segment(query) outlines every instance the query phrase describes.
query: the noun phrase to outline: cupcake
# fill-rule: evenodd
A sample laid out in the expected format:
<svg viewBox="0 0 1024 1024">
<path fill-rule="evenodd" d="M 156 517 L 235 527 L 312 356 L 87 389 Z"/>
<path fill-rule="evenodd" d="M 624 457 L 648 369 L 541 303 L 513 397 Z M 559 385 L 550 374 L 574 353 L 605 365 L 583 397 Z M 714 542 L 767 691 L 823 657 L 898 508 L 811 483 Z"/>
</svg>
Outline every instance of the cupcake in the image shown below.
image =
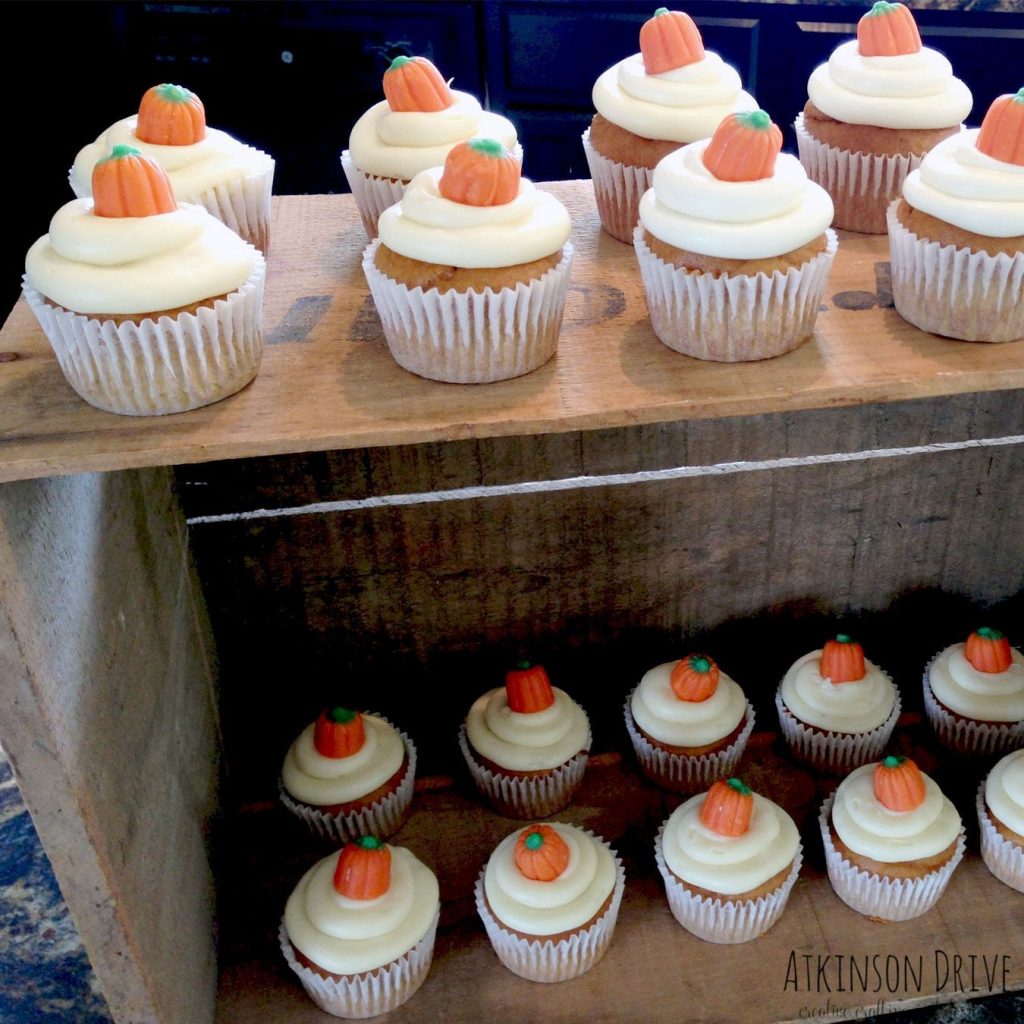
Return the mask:
<svg viewBox="0 0 1024 1024">
<path fill-rule="evenodd" d="M 452 148 L 443 166 L 421 172 L 412 180 L 400 202 L 384 211 L 379 220 L 379 236 L 364 252 L 363 266 L 392 356 L 403 368 L 429 379 L 455 383 L 483 383 L 516 377 L 538 368 L 555 354 L 567 292 L 572 255 L 569 213 L 555 198 L 521 177 L 519 159 L 493 139 L 474 139 Z"/>
<path fill-rule="evenodd" d="M 979 129 L 967 130 L 940 143 L 925 156 L 920 167 L 906 178 L 901 199 L 889 208 L 889 223 L 893 300 L 899 315 L 920 329 L 952 338 L 972 341 L 1001 342 L 1024 338 L 1024 90 L 995 99 Z"/>
<path fill-rule="evenodd" d="M 247 241 L 265 253 L 268 246 L 271 194 L 275 163 L 270 155 L 240 142 L 221 130 L 206 127 L 204 105 L 194 93 L 177 85 L 165 84 L 150 88 L 143 97 L 137 114 L 117 122 L 78 153 L 70 174 L 70 183 L 78 198 L 91 196 L 93 167 L 118 146 L 130 145 L 160 164 L 169 175 L 177 200 L 200 205 Z"/>
<path fill-rule="evenodd" d="M 575 978 L 591 969 L 604 955 L 612 938 L 626 879 L 621 862 L 605 842 L 588 831 L 563 823 L 530 825 L 507 836 L 492 853 L 476 884 L 476 906 L 497 956 L 506 967 L 519 976 L 536 982 L 556 982 Z"/>
<path fill-rule="evenodd" d="M 856 39 L 839 45 L 828 61 L 814 70 L 808 82 L 809 100 L 795 124 L 800 158 L 810 177 L 828 190 L 835 204 L 834 227 L 884 235 L 887 229 L 886 209 L 891 200 L 899 196 L 903 180 L 933 146 L 958 132 L 972 105 L 972 95 L 964 83 L 953 77 L 951 65 L 941 53 L 923 46 L 912 14 L 905 5 L 880 0 L 859 21 Z"/>
<path fill-rule="evenodd" d="M 323 711 L 315 723 L 308 725 L 288 749 L 281 772 L 280 797 L 286 808 L 304 822 L 310 831 L 339 843 L 366 834 L 389 836 L 398 830 L 405 821 L 412 801 L 417 751 L 409 738 L 380 716 L 334 707 Z"/>
<path fill-rule="evenodd" d="M 505 686 L 488 691 L 473 703 L 459 735 L 460 747 L 476 787 L 498 813 L 515 818 L 533 818 L 549 816 L 567 806 L 581 785 L 591 742 L 589 721 L 585 711 L 560 688 L 552 687 L 544 669 L 525 662 L 507 674 Z"/>
<path fill-rule="evenodd" d="M 707 792 L 692 797 L 675 810 L 659 831 L 655 846 L 657 866 L 663 878 L 670 909 L 680 925 L 703 940 L 732 944 L 749 941 L 767 932 L 781 916 L 799 872 L 803 854 L 798 831 L 791 817 L 775 803 L 755 793 L 738 778 L 716 781 Z"/>
<path fill-rule="evenodd" d="M 663 787 L 680 792 L 693 792 L 734 771 L 753 729 L 754 712 L 740 687 L 706 655 L 691 654 L 678 661 L 661 664 L 646 673 L 628 698 L 625 707 L 626 726 L 641 769 L 650 780 Z"/>
<path fill-rule="evenodd" d="M 315 864 L 301 879 L 288 899 L 278 938 L 288 966 L 297 974 L 306 992 L 319 1008 L 338 1017 L 367 1019 L 392 1010 L 406 1002 L 422 984 L 429 972 L 440 908 L 438 883 L 434 873 L 405 848 L 386 845 L 372 837 L 362 837 Z"/>
<path fill-rule="evenodd" d="M 442 165 L 453 146 L 474 137 L 491 137 L 522 158 L 515 127 L 505 118 L 483 110 L 477 100 L 469 94 L 452 89 L 428 58 L 397 56 L 383 75 L 384 98 L 363 114 L 351 130 L 348 149 L 342 152 L 341 163 L 369 238 L 376 238 L 378 217 L 386 208 L 400 201 L 408 183 L 423 171 Z"/>
<path fill-rule="evenodd" d="M 958 753 L 982 755 L 999 754 L 1024 744 L 1024 654 L 1010 646 L 1008 639 L 997 630 L 983 627 L 970 635 L 965 643 L 958 643 L 944 649 L 930 661 L 924 672 L 924 704 L 929 721 L 942 744 Z"/>
<path fill-rule="evenodd" d="M 798 659 L 786 673 L 775 697 L 782 734 L 795 755 L 823 771 L 840 774 L 878 758 L 885 749 L 901 710 L 900 695 L 889 675 L 865 658 L 861 645 L 844 634 L 839 634 L 819 651 L 814 651 Z"/>
<path fill-rule="evenodd" d="M 734 111 L 754 110 L 758 106 L 752 96 L 742 90 L 739 74 L 715 53 L 705 50 L 698 28 L 686 13 L 659 8 L 640 30 L 640 51 L 603 72 L 593 87 L 593 101 L 597 112 L 582 139 L 593 183 L 603 229 L 622 242 L 631 242 L 637 221 L 640 197 L 650 188 L 653 169 L 666 156 L 683 145 L 710 137 L 721 120 Z"/>
<path fill-rule="evenodd" d="M 729 115 L 716 129 L 713 138 L 688 145 L 663 158 L 654 170 L 653 187 L 642 196 L 634 241 L 653 329 L 660 340 L 672 350 L 703 359 L 732 362 L 770 358 L 795 348 L 810 337 L 838 240 L 831 230 L 832 204 L 826 192 L 808 179 L 796 157 L 780 153 L 782 134 L 763 111 Z"/>
<path fill-rule="evenodd" d="M 242 389 L 257 374 L 263 350 L 262 312 L 265 260 L 261 254 L 199 206 L 177 202 L 167 176 L 160 166 L 131 146 L 119 146 L 93 167 L 91 199 L 76 199 L 59 209 L 51 221 L 49 231 L 27 251 L 24 296 L 47 336 L 69 385 L 87 402 L 106 411 L 129 415 L 156 415 L 179 412 L 210 404 Z"/>
<path fill-rule="evenodd" d="M 890 755 L 879 763 L 864 765 L 852 772 L 824 802 L 819 820 L 830 881 L 835 892 L 851 908 L 877 921 L 901 921 L 918 917 L 932 908 L 944 891 L 964 852 L 964 831 L 956 808 L 910 758 Z"/>
<path fill-rule="evenodd" d="M 979 787 L 977 805 L 983 861 L 995 877 L 1020 892 L 1024 892 L 1024 750 L 1019 750 L 1002 757 Z"/>
</svg>

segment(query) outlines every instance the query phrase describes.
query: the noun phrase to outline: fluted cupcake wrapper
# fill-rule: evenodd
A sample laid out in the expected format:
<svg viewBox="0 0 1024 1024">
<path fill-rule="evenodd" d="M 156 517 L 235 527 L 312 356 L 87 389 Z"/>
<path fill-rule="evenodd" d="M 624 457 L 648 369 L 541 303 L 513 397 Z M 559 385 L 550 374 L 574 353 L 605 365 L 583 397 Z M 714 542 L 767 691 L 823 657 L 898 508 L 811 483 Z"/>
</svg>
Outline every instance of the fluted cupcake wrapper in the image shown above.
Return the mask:
<svg viewBox="0 0 1024 1024">
<path fill-rule="evenodd" d="M 482 796 L 502 815 L 522 819 L 544 818 L 558 812 L 570 803 L 582 782 L 588 760 L 592 737 L 588 727 L 585 750 L 542 776 L 528 777 L 509 776 L 494 772 L 477 762 L 469 746 L 465 725 L 461 725 L 459 733 L 459 745 L 474 783 Z"/>
<path fill-rule="evenodd" d="M 1006 342 L 1024 338 L 1024 253 L 991 255 L 920 238 L 900 222 L 896 214 L 897 203 L 893 203 L 888 212 L 893 300 L 897 312 L 907 321 L 920 329 L 954 339 L 985 342 Z"/>
<path fill-rule="evenodd" d="M 802 844 L 798 843 L 795 857 L 787 877 L 776 890 L 754 899 L 731 901 L 728 897 L 710 898 L 689 891 L 670 870 L 665 860 L 663 848 L 666 821 L 660 828 L 655 841 L 655 859 L 665 885 L 666 894 L 672 914 L 681 926 L 703 940 L 723 944 L 736 944 L 750 941 L 765 933 L 777 922 L 783 911 L 799 874 L 802 861 Z"/>
<path fill-rule="evenodd" d="M 279 944 L 289 968 L 296 973 L 306 992 L 319 1008 L 332 1015 L 350 1019 L 364 1019 L 387 1013 L 405 1003 L 422 985 L 430 969 L 440 911 L 438 909 L 426 934 L 408 953 L 380 969 L 338 979 L 325 978 L 301 964 L 296 959 L 283 920 L 279 928 Z"/>
<path fill-rule="evenodd" d="M 768 274 L 744 275 L 689 273 L 662 260 L 645 244 L 643 225 L 637 225 L 633 238 L 641 273 L 652 326 L 657 337 L 670 349 L 699 359 L 730 362 L 753 361 L 777 356 L 794 349 L 810 338 L 837 247 L 837 235 L 828 228 L 826 250 L 797 268 Z"/>
<path fill-rule="evenodd" d="M 984 794 L 986 780 L 982 780 L 977 793 L 976 807 L 979 824 L 980 850 L 983 861 L 991 873 L 998 879 L 1014 889 L 1024 893 L 1024 849 L 1007 839 L 999 833 L 986 810 Z"/>
<path fill-rule="evenodd" d="M 923 915 L 933 907 L 945 890 L 953 872 L 963 858 L 965 846 L 965 833 L 962 826 L 959 832 L 954 854 L 942 867 L 919 878 L 900 878 L 886 879 L 858 868 L 843 857 L 832 843 L 829 824 L 835 793 L 826 797 L 819 815 L 819 825 L 823 841 L 829 878 L 834 890 L 841 900 L 854 910 L 869 917 L 887 921 L 904 921 Z"/>
<path fill-rule="evenodd" d="M 185 411 L 211 404 L 239 391 L 256 376 L 263 352 L 263 294 L 266 263 L 258 252 L 248 279 L 233 293 L 193 312 L 119 324 L 58 308 L 23 279 L 24 296 L 46 335 L 68 383 L 85 401 L 105 411 L 126 415 L 161 415 Z"/>
<path fill-rule="evenodd" d="M 357 168 L 352 160 L 349 150 L 345 149 L 341 155 L 341 165 L 357 206 L 365 230 L 371 241 L 377 237 L 377 225 L 380 215 L 384 210 L 400 201 L 404 193 L 407 183 L 403 180 L 378 177 L 367 174 Z"/>
<path fill-rule="evenodd" d="M 705 789 L 717 780 L 732 775 L 744 751 L 755 724 L 755 713 L 748 701 L 744 717 L 744 725 L 736 740 L 728 747 L 721 751 L 695 756 L 677 754 L 661 749 L 649 741 L 639 730 L 633 717 L 631 708 L 634 689 L 627 698 L 624 708 L 625 725 L 640 767 L 645 776 L 658 785 L 676 792 L 693 793 Z"/>
<path fill-rule="evenodd" d="M 639 205 L 641 197 L 652 186 L 653 169 L 616 162 L 600 154 L 590 142 L 590 130 L 588 127 L 581 137 L 593 184 L 598 212 L 605 231 L 618 240 L 628 244 L 632 241 L 634 229 L 639 221 Z"/>
<path fill-rule="evenodd" d="M 612 849 L 615 861 L 616 877 L 611 902 L 607 911 L 588 927 L 558 941 L 540 938 L 527 939 L 510 933 L 496 919 L 487 905 L 484 894 L 485 869 L 481 871 L 475 886 L 476 907 L 498 958 L 513 973 L 528 980 L 547 983 L 560 982 L 580 976 L 596 965 L 604 955 L 612 939 L 624 890 L 625 874 L 621 860 Z M 603 839 L 584 829 L 588 834 L 611 849 Z"/>
<path fill-rule="evenodd" d="M 485 383 L 516 377 L 536 369 L 554 356 L 560 331 L 573 256 L 572 243 L 565 243 L 559 263 L 535 280 L 509 288 L 442 292 L 409 287 L 384 275 L 373 263 L 380 240 L 373 240 L 363 254 L 363 267 L 392 356 L 402 367 L 422 377 L 452 383 Z"/>
</svg>

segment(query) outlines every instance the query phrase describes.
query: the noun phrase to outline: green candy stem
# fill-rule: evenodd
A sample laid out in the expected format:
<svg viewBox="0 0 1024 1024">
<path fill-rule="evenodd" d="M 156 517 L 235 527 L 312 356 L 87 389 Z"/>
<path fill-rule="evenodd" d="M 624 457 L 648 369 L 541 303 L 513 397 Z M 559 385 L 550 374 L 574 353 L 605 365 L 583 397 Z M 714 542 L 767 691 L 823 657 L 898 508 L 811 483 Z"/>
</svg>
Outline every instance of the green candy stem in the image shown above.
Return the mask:
<svg viewBox="0 0 1024 1024">
<path fill-rule="evenodd" d="M 499 156 L 503 151 L 502 144 L 493 139 L 485 138 L 475 138 L 469 140 L 468 146 L 476 152 L 491 156 Z"/>
<path fill-rule="evenodd" d="M 115 145 L 110 154 L 100 160 L 99 163 L 103 163 L 113 159 L 117 159 L 132 156 L 141 156 L 142 154 L 138 148 L 124 144 Z"/>
<path fill-rule="evenodd" d="M 670 13 L 668 9 L 664 7 L 659 7 L 654 13 L 654 17 L 659 17 Z"/>
<path fill-rule="evenodd" d="M 528 660 L 525 659 L 517 662 L 516 667 L 519 670 L 527 670 L 532 667 L 532 663 Z"/>
<path fill-rule="evenodd" d="M 412 61 L 413 58 L 403 55 L 399 55 L 394 58 L 387 70 L 392 71 L 400 68 Z"/>
<path fill-rule="evenodd" d="M 737 778 L 734 777 L 727 780 L 727 784 L 728 786 L 742 795 L 749 795 L 751 791 L 750 787 Z"/>
<path fill-rule="evenodd" d="M 183 87 L 172 84 L 163 84 L 157 88 L 157 93 L 161 99 L 174 103 L 186 103 L 191 99 L 193 94 L 188 90 Z"/>
<path fill-rule="evenodd" d="M 882 763 L 885 768 L 893 768 L 897 767 L 905 761 L 907 757 L 900 755 L 898 756 L 890 755 L 884 758 Z"/>
<path fill-rule="evenodd" d="M 853 642 L 851 637 L 846 634 L 837 634 L 835 638 L 836 642 L 844 644 L 848 644 Z"/>
<path fill-rule="evenodd" d="M 372 850 L 381 848 L 384 844 L 378 839 L 372 836 L 363 836 L 356 840 L 357 845 L 365 849 Z"/>
<path fill-rule="evenodd" d="M 886 15 L 892 12 L 898 5 L 895 3 L 887 2 L 887 0 L 878 0 L 873 5 L 868 13 L 868 16 L 875 16 Z"/>
<path fill-rule="evenodd" d="M 766 130 L 770 128 L 772 123 L 770 116 L 767 112 L 759 109 L 754 111 L 744 112 L 736 114 L 736 120 L 745 127 L 757 130 Z"/>
<path fill-rule="evenodd" d="M 997 630 L 989 627 L 981 627 L 976 631 L 977 635 L 985 639 L 997 640 L 1001 640 L 1004 638 L 1004 634 Z"/>
<path fill-rule="evenodd" d="M 711 669 L 711 664 L 710 659 L 703 655 L 695 655 L 690 658 L 690 666 L 696 671 L 703 674 L 707 674 Z"/>
<path fill-rule="evenodd" d="M 339 706 L 331 709 L 328 713 L 329 720 L 338 724 L 345 724 L 352 721 L 355 717 L 355 712 L 349 709 Z"/>
<path fill-rule="evenodd" d="M 1024 88 L 1021 88 L 1014 94 L 1012 98 L 1014 102 L 1024 103 Z"/>
<path fill-rule="evenodd" d="M 537 850 L 543 845 L 544 841 L 543 836 L 538 832 L 532 832 L 525 839 L 524 844 L 528 850 Z"/>
</svg>

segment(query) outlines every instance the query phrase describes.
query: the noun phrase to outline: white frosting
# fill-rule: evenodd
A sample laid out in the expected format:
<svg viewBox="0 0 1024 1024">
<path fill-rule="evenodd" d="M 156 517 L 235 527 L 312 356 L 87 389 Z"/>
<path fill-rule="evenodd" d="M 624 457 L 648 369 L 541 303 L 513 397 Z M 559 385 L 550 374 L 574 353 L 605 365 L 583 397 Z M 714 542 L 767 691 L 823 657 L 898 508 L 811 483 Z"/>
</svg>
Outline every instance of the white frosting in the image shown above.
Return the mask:
<svg viewBox="0 0 1024 1024">
<path fill-rule="evenodd" d="M 973 101 L 970 89 L 953 75 L 950 63 L 942 54 L 925 46 L 916 53 L 893 56 L 861 56 L 855 38 L 838 46 L 826 64 L 819 65 L 812 73 L 808 82 L 808 95 L 814 106 L 828 116 L 845 123 L 900 129 L 922 129 L 947 128 L 960 124 L 970 111 Z"/>
<path fill-rule="evenodd" d="M 26 255 L 26 274 L 30 285 L 59 305 L 79 313 L 136 314 L 172 309 L 231 292 L 242 285 L 251 272 L 257 252 L 201 207 L 180 203 L 174 212 L 138 218 L 96 217 L 91 199 L 76 199 L 60 208 L 51 220 L 49 233 L 36 241 Z"/>
<path fill-rule="evenodd" d="M 223 131 L 207 127 L 204 139 L 189 145 L 161 145 L 144 142 L 136 136 L 137 115 L 132 115 L 112 125 L 94 142 L 84 147 L 77 155 L 72 170 L 72 181 L 77 193 L 84 196 L 92 195 L 91 181 L 94 165 L 119 145 L 131 145 L 160 164 L 168 174 L 176 197 L 180 201 L 195 202 L 202 193 L 220 184 L 250 176 L 265 173 L 273 162 L 268 154 L 239 142 Z"/>
<path fill-rule="evenodd" d="M 553 195 L 536 189 L 529 179 L 521 179 L 518 196 L 509 203 L 492 206 L 472 206 L 454 202 L 443 197 L 437 187 L 444 169 L 436 167 L 420 173 L 411 181 L 399 203 L 386 209 L 378 221 L 378 231 L 382 244 L 402 255 L 425 262 L 464 268 L 491 268 L 511 266 L 532 261 L 557 253 L 569 238 L 571 227 L 568 211 Z"/>
<path fill-rule="evenodd" d="M 367 174 L 409 180 L 429 168 L 442 165 L 449 151 L 458 143 L 474 137 L 493 138 L 512 151 L 517 143 L 516 128 L 505 118 L 483 110 L 477 100 L 469 94 L 452 90 L 454 105 L 444 110 L 427 112 L 415 111 L 393 112 L 386 100 L 376 104 L 362 115 L 352 129 L 349 140 L 349 152 L 357 168 Z"/>
<path fill-rule="evenodd" d="M 932 663 L 928 679 L 935 697 L 951 711 L 970 719 L 993 722 L 1012 722 L 1024 720 L 1024 655 L 1018 649 L 1011 649 L 1012 663 L 1006 671 L 999 673 L 981 672 L 972 666 L 965 656 L 965 644 L 958 643 L 942 651 Z"/>
<path fill-rule="evenodd" d="M 885 863 L 896 863 L 934 856 L 947 848 L 957 839 L 961 826 L 961 820 L 955 808 L 929 776 L 924 775 L 925 799 L 916 809 L 902 812 L 888 810 L 874 795 L 873 780 L 876 764 L 868 764 L 853 771 L 838 787 L 832 810 L 832 823 L 836 832 L 849 849 L 858 854 Z"/>
<path fill-rule="evenodd" d="M 467 738 L 472 748 L 483 757 L 504 768 L 516 771 L 548 770 L 563 764 L 588 747 L 589 723 L 586 713 L 561 689 L 553 686 L 554 703 L 544 710 L 530 713 L 515 712 L 509 708 L 506 688 L 500 687 L 486 693 L 473 703 L 466 720 Z"/>
<path fill-rule="evenodd" d="M 827 192 L 809 179 L 799 160 L 788 154 L 779 154 L 771 178 L 747 182 L 728 182 L 714 178 L 702 159 L 710 140 L 705 139 L 673 152 L 659 162 L 653 173 L 653 187 L 642 196 L 639 208 L 640 221 L 652 235 L 677 248 L 714 257 L 738 259 L 770 258 L 796 249 L 824 233 L 833 218 L 833 203 Z"/>
<path fill-rule="evenodd" d="M 1011 830 L 1019 835 L 1024 835 L 1024 750 L 1018 750 L 1002 758 L 993 768 L 985 782 L 985 802 L 995 817 Z"/>
<path fill-rule="evenodd" d="M 613 123 L 639 136 L 650 139 L 686 143 L 710 137 L 723 118 L 732 112 L 758 109 L 752 95 L 742 91 L 739 74 L 714 52 L 706 51 L 703 60 L 656 75 L 646 75 L 641 54 L 634 54 L 602 73 L 593 87 L 593 102 L 598 112 Z"/>
<path fill-rule="evenodd" d="M 385 783 L 398 772 L 406 755 L 406 749 L 399 732 L 379 717 L 363 714 L 365 742 L 362 748 L 350 756 L 338 758 L 325 757 L 317 751 L 314 743 L 315 723 L 311 723 L 292 744 L 286 755 L 282 769 L 282 779 L 285 789 L 296 799 L 315 806 L 328 806 L 358 800 Z"/>
<path fill-rule="evenodd" d="M 633 694 L 631 708 L 634 720 L 643 731 L 659 742 L 678 747 L 698 747 L 717 742 L 732 732 L 744 718 L 747 702 L 742 690 L 730 677 L 720 671 L 718 684 L 713 694 L 704 701 L 695 702 L 680 700 L 671 688 L 671 675 L 676 662 L 667 662 L 646 672 Z"/>
<path fill-rule="evenodd" d="M 910 173 L 903 184 L 903 195 L 911 206 L 951 224 L 975 233 L 993 237 L 1010 237 L 1024 234 L 1024 166 L 998 160 L 977 150 L 976 143 L 980 128 L 963 131 L 940 142 L 926 154 L 919 168 Z"/>
<path fill-rule="evenodd" d="M 673 873 L 691 885 L 729 896 L 737 895 L 755 889 L 790 865 L 796 855 L 799 843 L 798 831 L 791 817 L 775 803 L 755 793 L 749 830 L 741 836 L 731 837 L 718 834 L 701 823 L 699 815 L 706 793 L 701 793 L 689 799 L 674 811 L 666 823 L 663 834 L 663 854 L 667 865 Z"/>
<path fill-rule="evenodd" d="M 543 882 L 526 878 L 515 865 L 514 850 L 522 828 L 508 836 L 497 846 L 487 863 L 484 878 L 485 896 L 497 919 L 511 930 L 539 936 L 552 935 L 579 927 L 593 918 L 614 889 L 616 878 L 615 858 L 608 847 L 577 827 L 561 823 L 547 823 L 565 840 L 570 852 L 570 859 L 565 871 L 554 880 Z"/>
<path fill-rule="evenodd" d="M 425 935 L 439 906 L 439 890 L 435 874 L 406 849 L 391 845 L 391 885 L 385 894 L 373 900 L 353 900 L 338 894 L 333 886 L 333 877 L 341 851 L 335 852 L 312 867 L 301 879 L 289 898 L 285 910 L 285 927 L 292 944 L 312 961 L 327 972 L 348 975 L 376 969 L 404 955 Z"/>
<path fill-rule="evenodd" d="M 851 733 L 867 732 L 883 724 L 892 712 L 896 697 L 896 689 L 889 677 L 870 661 L 865 658 L 865 677 L 861 680 L 835 684 L 820 673 L 822 651 L 814 651 L 798 659 L 787 672 L 781 684 L 781 695 L 784 703 L 796 718 L 808 725 L 832 732 Z"/>
</svg>

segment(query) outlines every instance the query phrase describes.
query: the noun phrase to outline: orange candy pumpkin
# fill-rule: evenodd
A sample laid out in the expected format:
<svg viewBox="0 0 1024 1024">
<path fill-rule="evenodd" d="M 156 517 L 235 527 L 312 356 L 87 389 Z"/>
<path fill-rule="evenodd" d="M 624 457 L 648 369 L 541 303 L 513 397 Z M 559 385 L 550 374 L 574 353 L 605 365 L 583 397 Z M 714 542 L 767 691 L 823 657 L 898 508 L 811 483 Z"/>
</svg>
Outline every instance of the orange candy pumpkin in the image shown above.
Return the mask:
<svg viewBox="0 0 1024 1024">
<path fill-rule="evenodd" d="M 173 212 L 178 208 L 168 176 L 161 166 L 132 146 L 117 145 L 110 154 L 97 162 L 93 169 L 92 182 L 95 215 L 102 217 L 143 217 Z"/>
<path fill-rule="evenodd" d="M 982 626 L 968 637 L 965 647 L 965 656 L 972 666 L 980 672 L 991 673 L 1005 672 L 1012 664 L 1012 652 L 1009 641 L 1000 631 Z"/>
<path fill-rule="evenodd" d="M 639 39 L 642 57 L 646 74 L 655 75 L 682 67 L 702 60 L 706 54 L 699 30 L 691 17 L 682 12 L 659 8 L 651 18 L 641 27 Z"/>
<path fill-rule="evenodd" d="M 838 634 L 834 640 L 828 640 L 824 646 L 819 669 L 821 676 L 836 684 L 862 680 L 866 674 L 865 660 L 862 646 L 844 634 Z"/>
<path fill-rule="evenodd" d="M 206 133 L 205 108 L 198 96 L 187 89 L 173 84 L 163 84 L 150 88 L 144 95 L 140 104 L 135 134 L 141 141 L 152 144 L 177 146 L 193 144 L 202 140 Z"/>
<path fill-rule="evenodd" d="M 554 694 L 547 673 L 541 665 L 532 666 L 528 661 L 520 662 L 517 668 L 507 673 L 505 683 L 509 707 L 511 711 L 528 714 L 542 711 L 554 703 Z"/>
<path fill-rule="evenodd" d="M 759 180 L 772 177 L 776 160 L 782 146 L 782 133 L 765 111 L 756 111 L 730 114 L 720 122 L 703 154 L 704 166 L 719 180 L 735 182 Z"/>
<path fill-rule="evenodd" d="M 860 20 L 857 27 L 858 51 L 861 56 L 893 56 L 919 52 L 922 48 L 921 38 L 912 13 L 905 5 L 878 0 Z"/>
<path fill-rule="evenodd" d="M 314 732 L 314 746 L 318 753 L 327 758 L 341 758 L 350 756 L 361 750 L 366 740 L 364 724 L 361 714 L 342 707 L 334 707 L 323 711 L 316 722 Z"/>
<path fill-rule="evenodd" d="M 713 784 L 706 795 L 699 812 L 699 819 L 704 826 L 720 835 L 736 838 L 746 833 L 750 826 L 753 807 L 753 792 L 738 778 L 717 781 Z"/>
<path fill-rule="evenodd" d="M 904 756 L 888 756 L 876 765 L 873 777 L 873 790 L 876 797 L 887 809 L 898 812 L 905 812 L 915 809 L 924 801 L 926 793 L 924 777 L 914 761 Z"/>
<path fill-rule="evenodd" d="M 493 139 L 475 138 L 454 146 L 448 153 L 438 187 L 442 196 L 454 202 L 475 207 L 503 206 L 518 197 L 521 174 L 520 163 L 514 154 Z"/>
<path fill-rule="evenodd" d="M 526 878 L 537 881 L 551 881 L 559 877 L 565 870 L 568 865 L 570 857 L 569 847 L 564 840 L 552 826 L 540 824 L 528 827 L 521 832 L 516 842 L 514 852 L 514 861 L 519 870 Z"/>
<path fill-rule="evenodd" d="M 438 70 L 428 58 L 397 56 L 384 74 L 382 83 L 385 97 L 392 111 L 399 112 L 437 112 L 453 106 L 455 101 L 450 88 Z"/>
<path fill-rule="evenodd" d="M 389 890 L 391 875 L 391 852 L 389 847 L 374 837 L 366 836 L 345 845 L 339 856 L 333 879 L 333 887 L 338 894 L 354 900 L 370 900 L 378 898 Z"/>
<path fill-rule="evenodd" d="M 691 702 L 700 702 L 708 699 L 716 691 L 721 671 L 711 658 L 701 654 L 691 654 L 677 662 L 671 671 L 670 684 L 675 695 L 679 700 Z"/>
<path fill-rule="evenodd" d="M 1024 87 L 1015 94 L 1005 94 L 994 100 L 986 114 L 976 141 L 976 148 L 992 158 L 1017 165 L 1024 165 Z"/>
</svg>

